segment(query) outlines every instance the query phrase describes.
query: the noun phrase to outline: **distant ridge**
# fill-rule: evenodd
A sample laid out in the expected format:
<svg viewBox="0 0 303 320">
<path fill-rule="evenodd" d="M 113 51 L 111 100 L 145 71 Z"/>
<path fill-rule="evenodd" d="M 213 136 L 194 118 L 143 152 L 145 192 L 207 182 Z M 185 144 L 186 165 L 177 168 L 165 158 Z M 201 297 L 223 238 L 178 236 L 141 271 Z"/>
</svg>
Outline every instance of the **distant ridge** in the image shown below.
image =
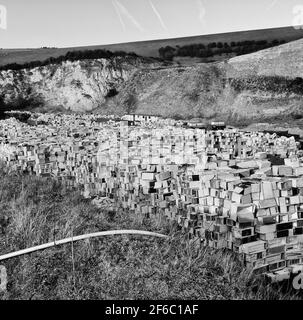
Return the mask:
<svg viewBox="0 0 303 320">
<path fill-rule="evenodd" d="M 213 42 L 226 42 L 252 40 L 266 40 L 271 41 L 275 39 L 282 39 L 288 42 L 303 38 L 303 30 L 290 27 L 282 27 L 278 28 L 231 32 L 196 36 L 187 37 L 134 42 L 114 44 L 76 47 L 62 48 L 16 49 L 0 49 L 0 66 L 12 63 L 17 63 L 21 64 L 39 60 L 45 60 L 51 57 L 58 57 L 65 54 L 69 51 L 80 50 L 87 50 L 104 49 L 112 51 L 118 51 L 133 52 L 140 56 L 149 57 L 159 57 L 159 49 L 162 47 L 169 46 L 176 47 L 177 45 L 181 46 L 199 43 L 206 44 Z"/>
</svg>

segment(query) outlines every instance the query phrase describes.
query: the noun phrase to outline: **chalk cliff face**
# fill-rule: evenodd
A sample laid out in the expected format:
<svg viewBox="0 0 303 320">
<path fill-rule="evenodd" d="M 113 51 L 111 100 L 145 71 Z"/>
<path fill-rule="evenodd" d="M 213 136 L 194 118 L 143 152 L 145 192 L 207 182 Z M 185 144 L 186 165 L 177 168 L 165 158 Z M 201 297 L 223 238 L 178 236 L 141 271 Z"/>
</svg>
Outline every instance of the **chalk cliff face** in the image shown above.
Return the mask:
<svg viewBox="0 0 303 320">
<path fill-rule="evenodd" d="M 69 110 L 76 111 L 89 111 L 96 108 L 100 105 L 105 102 L 107 96 L 112 89 L 119 89 L 119 86 L 127 80 L 140 64 L 140 61 L 132 60 L 127 61 L 117 58 L 113 59 L 84 60 L 73 62 L 64 62 L 58 65 L 51 65 L 30 69 L 25 69 L 18 71 L 9 70 L 0 72 L 0 95 L 6 104 L 13 104 L 21 98 L 29 101 L 29 99 L 41 102 L 44 106 L 55 107 L 62 107 Z"/>
<path fill-rule="evenodd" d="M 0 105 L 2 100 L 7 104 L 13 105 L 24 99 L 32 107 L 32 101 L 41 103 L 47 111 L 57 107 L 61 109 L 84 112 L 93 110 L 105 114 L 123 114 L 132 112 L 184 118 L 200 117 L 209 120 L 223 120 L 229 122 L 248 123 L 274 120 L 283 121 L 287 118 L 303 121 L 303 39 L 252 54 L 233 58 L 222 63 L 198 64 L 190 66 L 170 65 L 137 57 L 118 57 L 110 59 L 86 60 L 74 62 L 66 62 L 56 65 L 50 65 L 29 70 L 13 71 L 0 71 Z"/>
</svg>

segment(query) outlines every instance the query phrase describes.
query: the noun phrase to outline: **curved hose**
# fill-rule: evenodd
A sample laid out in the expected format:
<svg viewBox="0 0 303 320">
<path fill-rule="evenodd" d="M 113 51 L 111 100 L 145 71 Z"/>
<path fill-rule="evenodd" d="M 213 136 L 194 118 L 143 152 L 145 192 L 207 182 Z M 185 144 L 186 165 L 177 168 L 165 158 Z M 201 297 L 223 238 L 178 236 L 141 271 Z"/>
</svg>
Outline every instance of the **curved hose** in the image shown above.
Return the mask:
<svg viewBox="0 0 303 320">
<path fill-rule="evenodd" d="M 66 238 L 61 240 L 55 241 L 41 245 L 21 250 L 3 255 L 0 256 L 0 261 L 8 259 L 33 252 L 41 250 L 55 246 L 64 244 L 76 241 L 92 238 L 104 236 L 115 235 L 120 235 L 127 234 L 136 235 L 151 236 L 163 238 L 168 238 L 168 236 L 161 234 L 147 231 L 135 230 L 112 230 L 110 231 L 105 231 L 87 234 L 73 237 Z"/>
</svg>

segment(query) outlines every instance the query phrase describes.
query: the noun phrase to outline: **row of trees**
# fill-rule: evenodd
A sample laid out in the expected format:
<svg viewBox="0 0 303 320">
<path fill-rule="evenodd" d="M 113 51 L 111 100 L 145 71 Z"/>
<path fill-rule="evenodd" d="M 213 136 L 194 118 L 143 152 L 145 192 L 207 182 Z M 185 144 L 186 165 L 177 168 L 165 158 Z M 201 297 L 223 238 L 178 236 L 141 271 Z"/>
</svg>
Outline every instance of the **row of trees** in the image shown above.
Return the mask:
<svg viewBox="0 0 303 320">
<path fill-rule="evenodd" d="M 0 67 L 0 71 L 7 70 L 19 70 L 28 68 L 32 68 L 50 65 L 51 64 L 58 64 L 65 61 L 74 61 L 86 59 L 96 59 L 107 58 L 107 59 L 115 57 L 124 57 L 128 56 L 135 57 L 139 57 L 134 53 L 127 53 L 123 51 L 119 51 L 113 52 L 107 50 L 98 49 L 94 50 L 74 51 L 66 52 L 68 54 L 57 57 L 51 57 L 43 61 L 33 61 L 26 63 L 22 64 L 14 63 L 5 65 Z"/>
<path fill-rule="evenodd" d="M 237 55 L 247 54 L 268 48 L 283 44 L 286 40 L 277 40 L 277 39 L 270 42 L 266 40 L 251 40 L 236 42 L 229 42 L 231 43 L 223 42 L 214 42 L 207 44 L 194 44 L 182 46 L 176 46 L 175 48 L 170 46 L 163 47 L 159 49 L 159 54 L 161 58 L 167 60 L 172 60 L 175 56 L 183 57 L 187 56 L 192 57 L 196 57 L 205 58 L 212 57 L 218 55 L 235 53 Z"/>
</svg>

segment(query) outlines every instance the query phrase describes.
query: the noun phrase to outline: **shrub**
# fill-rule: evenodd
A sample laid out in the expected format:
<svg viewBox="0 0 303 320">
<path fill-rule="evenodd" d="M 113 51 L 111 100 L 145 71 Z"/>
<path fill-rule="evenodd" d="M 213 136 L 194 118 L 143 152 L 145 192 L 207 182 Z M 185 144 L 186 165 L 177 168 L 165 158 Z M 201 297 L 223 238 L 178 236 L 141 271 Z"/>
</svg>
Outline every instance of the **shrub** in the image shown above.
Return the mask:
<svg viewBox="0 0 303 320">
<path fill-rule="evenodd" d="M 118 90 L 117 92 L 116 88 L 112 88 L 110 89 L 109 90 L 107 94 L 106 93 L 106 98 L 110 98 L 115 96 L 118 95 Z"/>
<path fill-rule="evenodd" d="M 125 100 L 124 104 L 126 108 L 128 114 L 135 112 L 135 111 L 137 107 L 137 102 L 138 104 L 137 98 L 134 93 L 129 93 L 126 99 Z"/>
<path fill-rule="evenodd" d="M 171 61 L 175 55 L 176 49 L 170 46 L 165 46 L 167 47 L 161 47 L 159 50 L 159 54 L 162 59 Z"/>
</svg>

